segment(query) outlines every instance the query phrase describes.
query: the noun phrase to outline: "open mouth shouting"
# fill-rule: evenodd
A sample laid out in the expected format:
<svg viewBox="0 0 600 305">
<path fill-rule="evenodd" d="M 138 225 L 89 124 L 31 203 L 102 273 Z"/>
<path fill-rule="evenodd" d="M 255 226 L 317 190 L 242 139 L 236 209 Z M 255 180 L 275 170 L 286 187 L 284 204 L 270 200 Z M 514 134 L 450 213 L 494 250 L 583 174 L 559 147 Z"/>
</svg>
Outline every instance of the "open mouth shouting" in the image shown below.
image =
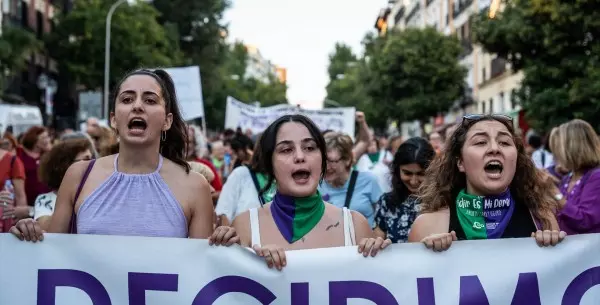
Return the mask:
<svg viewBox="0 0 600 305">
<path fill-rule="evenodd" d="M 497 160 L 490 160 L 485 164 L 484 169 L 484 170 L 488 176 L 489 177 L 493 179 L 497 179 L 501 178 L 503 169 L 503 165 L 501 161 Z"/>
<path fill-rule="evenodd" d="M 137 117 L 135 117 L 130 120 L 128 124 L 129 133 L 135 135 L 141 135 L 146 130 L 147 126 L 147 124 L 145 120 L 141 118 Z"/>
<path fill-rule="evenodd" d="M 295 183 L 300 184 L 307 184 L 310 179 L 311 173 L 309 170 L 305 169 L 300 169 L 292 172 L 292 177 Z"/>
</svg>

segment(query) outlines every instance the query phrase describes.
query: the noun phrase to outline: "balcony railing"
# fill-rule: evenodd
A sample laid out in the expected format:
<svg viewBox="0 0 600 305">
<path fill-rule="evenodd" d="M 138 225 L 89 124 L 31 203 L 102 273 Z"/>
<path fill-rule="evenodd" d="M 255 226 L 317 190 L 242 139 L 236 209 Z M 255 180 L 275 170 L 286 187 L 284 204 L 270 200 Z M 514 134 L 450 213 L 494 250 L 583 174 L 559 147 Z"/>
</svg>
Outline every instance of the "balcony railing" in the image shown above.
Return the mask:
<svg viewBox="0 0 600 305">
<path fill-rule="evenodd" d="M 426 0 L 426 6 L 428 6 L 435 1 L 433 0 Z"/>
<path fill-rule="evenodd" d="M 507 63 L 505 59 L 498 57 L 491 61 L 491 73 L 490 78 L 494 78 L 502 74 L 506 71 L 506 65 Z"/>
<path fill-rule="evenodd" d="M 406 19 L 406 23 L 409 23 L 410 21 L 416 14 L 419 11 L 420 7 L 420 3 L 417 3 L 410 12 L 407 16 Z"/>
<path fill-rule="evenodd" d="M 457 6 L 459 7 L 454 6 L 453 15 L 455 18 L 470 7 L 472 5 L 473 1 L 474 0 L 458 0 L 459 5 Z"/>
<path fill-rule="evenodd" d="M 404 16 L 406 9 L 406 8 L 404 5 L 396 14 L 394 17 L 394 24 L 399 24 Z"/>
</svg>

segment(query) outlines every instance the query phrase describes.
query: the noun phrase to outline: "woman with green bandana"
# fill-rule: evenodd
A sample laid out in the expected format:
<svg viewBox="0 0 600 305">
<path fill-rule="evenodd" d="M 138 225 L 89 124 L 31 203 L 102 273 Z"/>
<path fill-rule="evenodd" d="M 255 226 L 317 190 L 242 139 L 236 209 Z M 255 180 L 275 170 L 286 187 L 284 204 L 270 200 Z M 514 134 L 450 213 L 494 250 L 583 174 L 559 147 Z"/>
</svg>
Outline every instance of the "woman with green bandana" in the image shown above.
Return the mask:
<svg viewBox="0 0 600 305">
<path fill-rule="evenodd" d="M 259 165 L 269 178 L 266 190 L 272 185 L 273 181 L 277 180 L 277 191 L 270 203 L 258 208 L 253 208 L 234 219 L 233 225 L 240 237 L 241 245 L 253 248 L 257 255 L 264 257 L 269 267 L 281 270 L 286 264 L 285 251 L 358 245 L 358 252 L 366 256 L 374 256 L 392 242 L 379 237 L 375 238 L 367 220 L 360 213 L 352 212 L 345 208 L 339 208 L 324 201 L 317 189 L 318 184 L 322 180 L 327 167 L 327 155 L 325 141 L 315 124 L 308 118 L 301 115 L 286 115 L 273 122 L 264 132 L 258 143 Z"/>
<path fill-rule="evenodd" d="M 437 251 L 447 250 L 453 241 L 487 239 L 534 237 L 539 246 L 554 246 L 564 239 L 566 233 L 559 230 L 557 221 L 554 215 L 557 203 L 548 187 L 543 181 L 530 158 L 526 155 L 523 143 L 515 134 L 511 118 L 500 115 L 467 115 L 447 143 L 444 154 L 435 159 L 428 169 L 421 190 L 421 202 L 422 214 L 415 220 L 409 236 L 409 242 L 423 242 L 427 247 Z"/>
</svg>

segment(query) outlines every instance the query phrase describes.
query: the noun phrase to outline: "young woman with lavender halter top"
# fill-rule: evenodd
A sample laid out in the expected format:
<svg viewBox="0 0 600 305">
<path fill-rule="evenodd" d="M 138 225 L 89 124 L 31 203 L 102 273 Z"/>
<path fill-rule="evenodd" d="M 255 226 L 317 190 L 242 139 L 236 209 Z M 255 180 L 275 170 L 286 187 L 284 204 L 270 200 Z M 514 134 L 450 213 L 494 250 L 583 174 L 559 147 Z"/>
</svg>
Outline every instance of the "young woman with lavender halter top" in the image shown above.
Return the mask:
<svg viewBox="0 0 600 305">
<path fill-rule="evenodd" d="M 264 257 L 269 267 L 281 270 L 286 264 L 285 251 L 294 250 L 358 245 L 358 252 L 366 256 L 375 256 L 377 252 L 392 243 L 389 239 L 376 238 L 366 219 L 358 213 L 336 207 L 323 201 L 317 187 L 326 170 L 326 153 L 325 140 L 314 123 L 308 118 L 301 115 L 286 115 L 273 122 L 264 132 L 260 138 L 259 146 L 259 164 L 270 179 L 265 189 L 269 189 L 275 179 L 277 183 L 277 191 L 272 201 L 259 208 L 252 209 L 241 214 L 233 220 L 233 225 L 240 237 L 241 245 L 252 248 L 259 256 Z"/>
<path fill-rule="evenodd" d="M 126 75 L 115 87 L 117 91 L 112 101 L 110 117 L 110 125 L 119 135 L 119 153 L 87 162 L 77 162 L 69 168 L 58 191 L 55 210 L 50 223 L 48 233 L 67 233 L 161 237 L 194 238 L 209 239 L 211 244 L 231 245 L 239 240 L 232 227 L 220 227 L 213 231 L 213 207 L 208 183 L 200 174 L 190 171 L 190 166 L 185 160 L 187 129 L 179 110 L 173 81 L 165 70 L 139 70 Z M 35 221 L 29 219 L 21 221 L 11 229 L 12 233 L 22 240 L 43 241 L 42 231 Z"/>
</svg>

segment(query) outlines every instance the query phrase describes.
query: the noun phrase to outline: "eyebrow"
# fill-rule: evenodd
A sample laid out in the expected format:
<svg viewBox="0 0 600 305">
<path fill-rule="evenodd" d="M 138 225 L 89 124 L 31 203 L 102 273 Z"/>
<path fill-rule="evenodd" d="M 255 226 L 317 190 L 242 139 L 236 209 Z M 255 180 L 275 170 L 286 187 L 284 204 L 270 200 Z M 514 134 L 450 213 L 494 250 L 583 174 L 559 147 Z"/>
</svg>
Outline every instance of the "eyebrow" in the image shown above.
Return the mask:
<svg viewBox="0 0 600 305">
<path fill-rule="evenodd" d="M 118 95 L 127 94 L 136 94 L 137 92 L 133 90 L 126 90 L 122 92 Z M 152 91 L 145 91 L 141 94 L 144 95 L 153 95 L 158 96 L 158 94 Z"/>
<path fill-rule="evenodd" d="M 488 133 L 486 132 L 480 131 L 475 133 L 470 137 L 471 139 L 477 136 L 484 136 L 488 138 L 490 137 Z M 500 131 L 498 132 L 499 136 L 507 136 L 512 138 L 512 135 L 508 132 L 504 131 Z"/>
<path fill-rule="evenodd" d="M 293 144 L 293 141 L 289 140 L 283 140 L 276 144 L 276 146 L 282 145 L 286 145 Z M 313 142 L 317 142 L 312 138 L 306 138 L 301 141 L 302 143 Z"/>
</svg>

